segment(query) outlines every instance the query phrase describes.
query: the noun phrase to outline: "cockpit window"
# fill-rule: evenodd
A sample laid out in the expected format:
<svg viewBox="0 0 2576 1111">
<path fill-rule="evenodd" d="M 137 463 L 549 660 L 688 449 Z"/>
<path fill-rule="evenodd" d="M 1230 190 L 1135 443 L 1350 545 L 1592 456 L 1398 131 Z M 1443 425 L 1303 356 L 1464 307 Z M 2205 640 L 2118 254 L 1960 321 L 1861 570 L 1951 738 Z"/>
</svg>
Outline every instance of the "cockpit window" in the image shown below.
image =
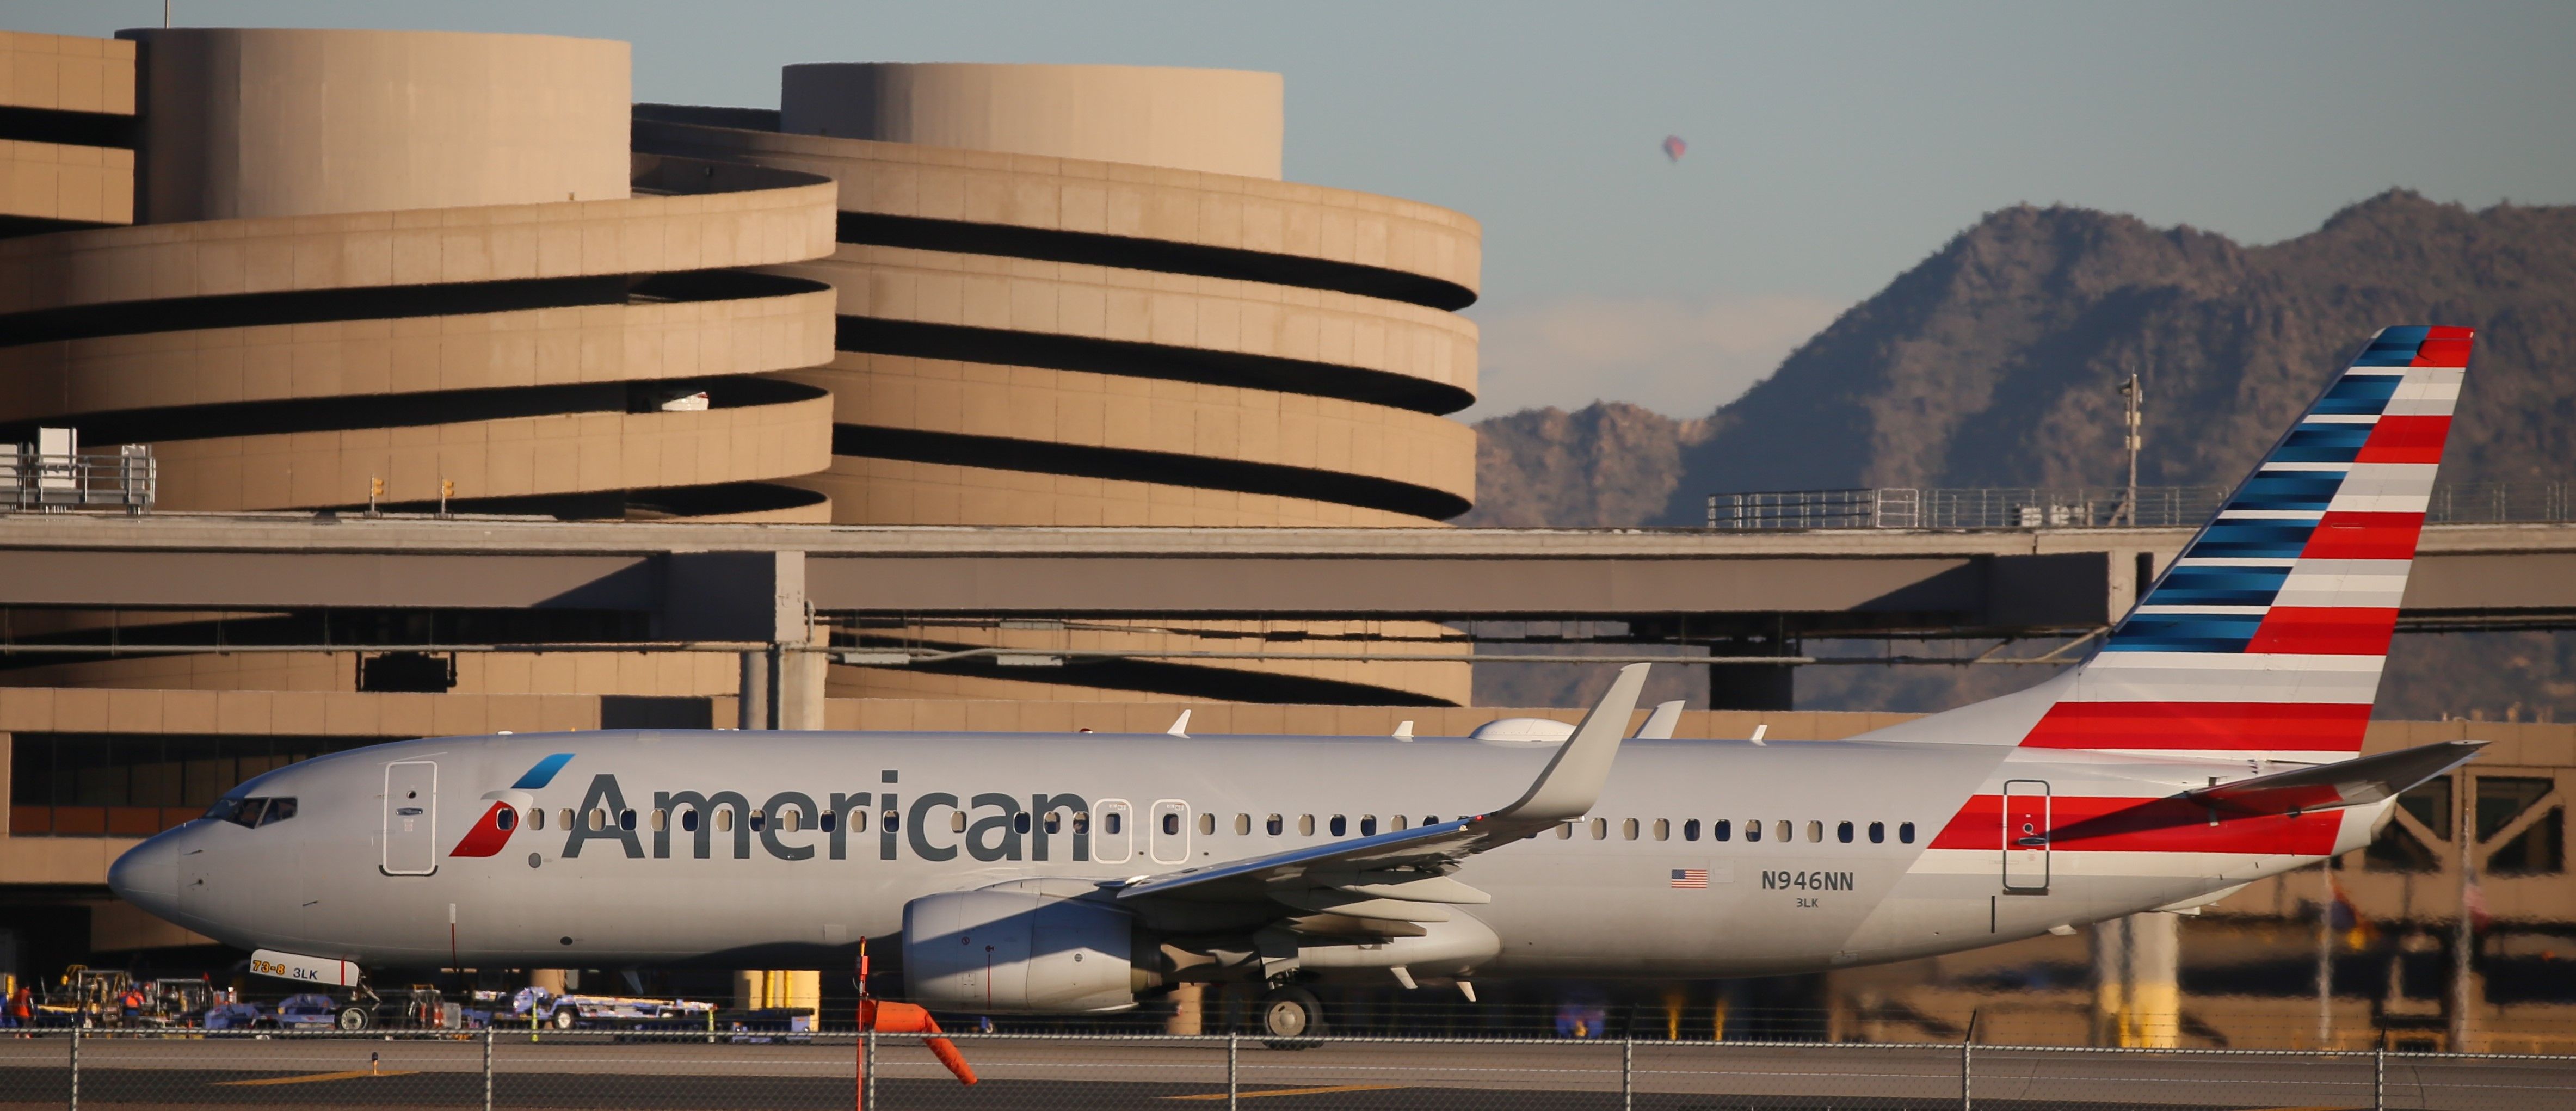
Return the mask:
<svg viewBox="0 0 2576 1111">
<path fill-rule="evenodd" d="M 292 797 L 252 797 L 235 799 L 222 799 L 213 804 L 203 816 L 209 819 L 228 822 L 248 828 L 270 825 L 293 818 L 298 812 L 297 798 Z"/>
</svg>

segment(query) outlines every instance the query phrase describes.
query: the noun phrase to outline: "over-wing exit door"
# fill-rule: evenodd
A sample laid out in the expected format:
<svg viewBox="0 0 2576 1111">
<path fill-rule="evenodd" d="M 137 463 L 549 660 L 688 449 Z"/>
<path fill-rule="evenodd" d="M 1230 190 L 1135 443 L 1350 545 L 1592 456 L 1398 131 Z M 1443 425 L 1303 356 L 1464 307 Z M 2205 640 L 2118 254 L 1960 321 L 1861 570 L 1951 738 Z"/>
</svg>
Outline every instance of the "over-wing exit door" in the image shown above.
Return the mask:
<svg viewBox="0 0 2576 1111">
<path fill-rule="evenodd" d="M 2003 887 L 2006 892 L 2046 893 L 2050 882 L 2049 826 L 2050 806 L 2049 784 L 2041 780 L 2011 780 L 2005 784 L 2003 811 Z"/>
</svg>

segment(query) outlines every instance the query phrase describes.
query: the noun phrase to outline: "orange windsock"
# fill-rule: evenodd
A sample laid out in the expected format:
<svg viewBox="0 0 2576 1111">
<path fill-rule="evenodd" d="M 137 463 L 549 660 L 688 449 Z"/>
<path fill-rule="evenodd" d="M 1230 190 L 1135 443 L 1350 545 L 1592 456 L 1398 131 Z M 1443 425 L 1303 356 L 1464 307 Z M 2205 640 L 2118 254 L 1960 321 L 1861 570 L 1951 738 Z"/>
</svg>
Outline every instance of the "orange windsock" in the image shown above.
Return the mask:
<svg viewBox="0 0 2576 1111">
<path fill-rule="evenodd" d="M 866 1027 L 881 1033 L 940 1034 L 940 1027 L 926 1009 L 916 1005 L 868 999 L 862 1002 L 862 1020 Z M 973 1069 L 949 1039 L 933 1036 L 923 1040 L 934 1056 L 967 1086 L 978 1082 Z"/>
</svg>

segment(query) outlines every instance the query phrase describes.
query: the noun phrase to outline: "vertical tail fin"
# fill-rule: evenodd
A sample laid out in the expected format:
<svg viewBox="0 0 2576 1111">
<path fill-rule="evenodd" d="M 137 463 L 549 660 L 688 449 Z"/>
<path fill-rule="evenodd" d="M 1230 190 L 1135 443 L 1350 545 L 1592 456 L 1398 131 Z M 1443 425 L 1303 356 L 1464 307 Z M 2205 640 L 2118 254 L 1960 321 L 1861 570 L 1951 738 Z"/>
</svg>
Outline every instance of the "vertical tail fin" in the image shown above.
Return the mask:
<svg viewBox="0 0 2576 1111">
<path fill-rule="evenodd" d="M 2472 343 L 2472 328 L 2411 326 L 2384 328 L 2270 451 L 2110 636 L 2102 651 L 2080 668 L 2020 743 L 2032 747 L 2333 760 L 2359 752 Z"/>
</svg>

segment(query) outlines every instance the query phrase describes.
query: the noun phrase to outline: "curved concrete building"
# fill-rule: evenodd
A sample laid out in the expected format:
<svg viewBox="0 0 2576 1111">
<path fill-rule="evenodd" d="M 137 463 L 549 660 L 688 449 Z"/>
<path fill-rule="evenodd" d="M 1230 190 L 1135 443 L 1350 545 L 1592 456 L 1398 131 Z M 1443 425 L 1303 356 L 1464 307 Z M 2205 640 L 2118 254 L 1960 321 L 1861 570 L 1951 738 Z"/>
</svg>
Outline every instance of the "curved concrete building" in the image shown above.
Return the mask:
<svg viewBox="0 0 2576 1111">
<path fill-rule="evenodd" d="M 1283 87 L 1277 74 L 1103 66 L 828 64 L 788 68 L 779 111 L 631 106 L 626 44 L 541 36 L 186 28 L 132 31 L 113 41 L 10 36 L 6 58 L 41 54 L 53 85 L 15 78 L 0 94 L 64 108 L 49 134 L 99 143 L 0 146 L 19 163 L 100 161 L 99 179 L 1 214 L 0 317 L 0 443 L 31 441 L 36 427 L 75 427 L 86 444 L 150 444 L 164 510 L 453 510 L 580 518 L 967 526 L 1423 526 L 1472 505 L 1474 432 L 1448 416 L 1475 399 L 1476 330 L 1455 312 L 1477 296 L 1480 230 L 1472 219 L 1427 204 L 1279 181 Z M 833 667 L 828 688 L 843 696 L 1130 698 L 1139 693 L 1250 701 L 1464 704 L 1464 664 L 1128 662 L 1046 672 Z M 972 625 L 841 629 L 847 642 L 1294 653 L 1445 651 L 1435 625 L 1071 624 L 1039 631 Z M 733 693 L 739 678 L 723 658 L 485 655 L 458 657 L 453 691 L 703 697 Z M 60 685 L 344 689 L 360 681 L 348 658 L 279 654 L 22 667 L 15 679 Z"/>
<path fill-rule="evenodd" d="M 819 284 L 740 269 L 812 259 L 833 250 L 833 184 L 807 174 L 633 157 L 626 142 L 627 45 L 533 36 L 350 31 L 186 29 L 128 32 L 142 58 L 138 225 L 0 241 L 0 423 L 21 442 L 35 425 L 72 425 L 87 442 L 149 442 L 162 463 L 161 507 L 210 511 L 430 505 L 576 516 L 824 520 L 822 495 L 777 481 L 819 470 L 829 460 L 830 400 L 815 388 L 760 376 L 829 360 L 833 294 Z"/>
<path fill-rule="evenodd" d="M 765 269 L 830 285 L 838 292 L 836 358 L 776 377 L 826 390 L 834 400 L 833 464 L 796 483 L 828 496 L 836 522 L 939 525 L 1422 526 L 1462 513 L 1473 501 L 1474 431 L 1446 417 L 1475 399 L 1476 329 L 1454 312 L 1476 298 L 1480 231 L 1472 219 L 1431 205 L 1278 181 L 1278 83 L 1274 75 L 1126 67 L 845 65 L 790 66 L 779 112 L 649 105 L 637 109 L 638 151 L 812 173 L 840 182 L 838 249 L 828 258 Z M 834 693 L 1078 699 L 1126 689 L 1255 700 L 1465 703 L 1469 676 L 1464 664 L 1261 663 L 1074 669 L 1078 682 L 835 667 Z M 1040 633 L 1030 647 L 1337 651 L 1364 637 L 1375 651 L 1440 651 L 1437 626 L 1336 629 L 1169 624 L 1150 630 L 1076 625 Z M 886 629 L 885 637 L 961 645 L 1031 642 L 1028 630 Z"/>
</svg>

